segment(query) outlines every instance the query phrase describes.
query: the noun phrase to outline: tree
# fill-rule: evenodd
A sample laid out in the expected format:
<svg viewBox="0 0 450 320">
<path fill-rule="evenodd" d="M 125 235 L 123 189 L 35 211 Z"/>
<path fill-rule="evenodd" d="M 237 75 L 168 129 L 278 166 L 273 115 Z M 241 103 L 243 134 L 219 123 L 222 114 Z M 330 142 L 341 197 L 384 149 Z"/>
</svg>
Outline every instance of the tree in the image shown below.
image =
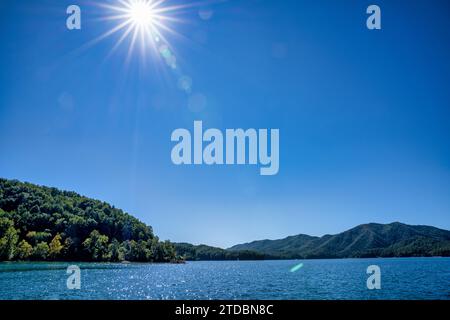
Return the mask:
<svg viewBox="0 0 450 320">
<path fill-rule="evenodd" d="M 169 242 L 171 241 L 165 240 L 162 245 L 163 249 L 163 261 L 167 262 L 174 261 L 176 257 L 176 252 L 174 246 Z"/>
<path fill-rule="evenodd" d="M 122 244 L 124 253 L 124 256 L 125 260 L 130 261 L 134 261 L 136 260 L 137 252 L 137 245 L 136 241 L 132 240 L 128 241 L 128 240 Z"/>
<path fill-rule="evenodd" d="M 20 260 L 26 260 L 31 256 L 33 252 L 33 247 L 25 240 L 21 240 L 23 241 L 20 241 L 17 247 L 15 255 Z"/>
<path fill-rule="evenodd" d="M 113 239 L 113 240 L 108 246 L 108 254 L 110 258 L 111 261 L 122 261 L 124 260 L 124 256 L 125 255 L 121 254 L 120 247 L 120 243 L 116 240 L 118 239 Z"/>
<path fill-rule="evenodd" d="M 105 235 L 101 235 L 96 229 L 90 233 L 89 237 L 83 242 L 84 249 L 88 254 L 89 258 L 95 261 L 104 261 L 110 259 L 108 247 L 108 237 Z"/>
<path fill-rule="evenodd" d="M 63 250 L 62 248 L 61 254 L 64 258 L 65 259 L 72 259 L 77 256 L 77 248 L 78 247 L 74 246 L 74 241 L 69 237 L 67 237 L 64 241 Z"/>
<path fill-rule="evenodd" d="M 18 233 L 14 228 L 13 226 L 10 226 L 5 232 L 2 238 L 0 238 L 0 261 L 3 260 L 9 260 L 13 259 L 15 253 L 16 245 L 18 241 L 19 238 Z"/>
<path fill-rule="evenodd" d="M 139 240 L 136 245 L 136 250 L 135 255 L 133 260 L 136 261 L 145 262 L 150 260 L 151 258 L 151 252 L 149 248 L 148 249 L 147 244 L 145 241 L 141 240 Z"/>
<path fill-rule="evenodd" d="M 49 258 L 54 259 L 58 258 L 60 255 L 64 247 L 61 243 L 62 237 L 61 238 L 60 234 L 57 234 L 52 240 L 49 245 Z"/>
<path fill-rule="evenodd" d="M 37 260 L 45 260 L 48 258 L 49 252 L 49 247 L 47 243 L 45 242 L 39 242 L 33 250 L 33 257 Z"/>
<path fill-rule="evenodd" d="M 40 242 L 47 242 L 51 237 L 52 236 L 51 233 L 44 231 L 43 232 L 29 231 L 26 235 L 26 236 L 33 245 L 37 245 Z"/>
</svg>

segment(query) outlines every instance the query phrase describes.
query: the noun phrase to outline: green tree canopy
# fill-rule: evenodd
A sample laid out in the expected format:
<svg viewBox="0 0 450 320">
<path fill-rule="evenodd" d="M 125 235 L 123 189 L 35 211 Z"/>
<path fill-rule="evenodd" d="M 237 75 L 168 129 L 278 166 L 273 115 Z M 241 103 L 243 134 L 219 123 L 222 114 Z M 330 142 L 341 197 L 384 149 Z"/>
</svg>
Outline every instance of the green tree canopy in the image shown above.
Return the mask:
<svg viewBox="0 0 450 320">
<path fill-rule="evenodd" d="M 0 261 L 17 259 L 56 260 L 115 261 L 142 261 L 167 262 L 176 260 L 176 256 L 173 246 L 170 242 L 160 243 L 158 238 L 154 236 L 152 228 L 130 215 L 104 202 L 85 197 L 76 193 L 0 178 Z"/>
</svg>

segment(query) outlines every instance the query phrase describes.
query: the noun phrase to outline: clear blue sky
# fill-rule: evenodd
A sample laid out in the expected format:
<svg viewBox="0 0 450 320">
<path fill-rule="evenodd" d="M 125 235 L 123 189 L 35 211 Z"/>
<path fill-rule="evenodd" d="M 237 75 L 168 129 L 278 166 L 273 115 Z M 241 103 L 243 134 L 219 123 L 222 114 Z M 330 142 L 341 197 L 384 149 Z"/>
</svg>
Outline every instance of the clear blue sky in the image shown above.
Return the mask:
<svg viewBox="0 0 450 320">
<path fill-rule="evenodd" d="M 0 176 L 71 190 L 112 203 L 151 225 L 160 238 L 226 247 L 237 243 L 266 238 L 278 238 L 300 233 L 315 235 L 339 232 L 362 223 L 399 221 L 412 224 L 425 224 L 450 229 L 450 25 L 448 1 L 369 1 L 232 0 L 209 6 L 214 14 L 208 20 L 200 19 L 197 7 L 178 14 L 185 22 L 171 25 L 181 36 L 165 34 L 177 56 L 177 72 L 172 72 L 156 53 L 147 54 L 144 62 L 135 54 L 126 62 L 129 39 L 108 56 L 121 33 L 115 34 L 84 50 L 79 48 L 112 27 L 116 22 L 95 20 L 100 10 L 81 0 L 22 0 L 0 2 Z M 260 176 L 258 168 L 250 166 L 173 166 L 170 157 L 172 131 L 177 128 L 192 128 L 193 120 L 203 120 L 204 127 L 231 128 L 280 128 L 280 173 L 275 176 Z M 189 107 L 190 96 L 177 88 L 178 77 L 184 74 L 192 78 L 192 94 L 205 96 L 206 103 L 200 111 Z M 66 6 L 78 3 L 82 9 L 82 31 L 68 31 L 65 26 Z M 382 31 L 369 31 L 365 26 L 367 5 L 377 3 L 382 9 Z"/>
</svg>

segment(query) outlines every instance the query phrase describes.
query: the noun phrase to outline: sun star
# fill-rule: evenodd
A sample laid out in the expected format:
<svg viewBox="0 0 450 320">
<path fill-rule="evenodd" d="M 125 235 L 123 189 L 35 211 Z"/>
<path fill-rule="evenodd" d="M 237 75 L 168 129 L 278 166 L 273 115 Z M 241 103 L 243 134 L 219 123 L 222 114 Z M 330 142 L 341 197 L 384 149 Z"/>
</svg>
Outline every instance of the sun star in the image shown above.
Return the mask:
<svg viewBox="0 0 450 320">
<path fill-rule="evenodd" d="M 148 26 L 152 26 L 154 17 L 153 9 L 151 5 L 151 2 L 147 1 L 136 1 L 131 4 L 129 10 L 129 18 L 136 26 L 140 28 L 144 28 Z"/>
<path fill-rule="evenodd" d="M 141 49 L 141 56 L 146 57 L 147 48 L 151 48 L 157 53 L 161 51 L 161 46 L 170 47 L 164 35 L 168 33 L 179 35 L 169 26 L 173 22 L 180 22 L 181 20 L 175 16 L 178 11 L 188 7 L 195 6 L 195 4 L 167 5 L 165 0 L 116 0 L 97 4 L 106 10 L 107 14 L 102 19 L 108 21 L 117 21 L 117 24 L 93 41 L 95 43 L 116 33 L 120 33 L 119 38 L 112 48 L 111 52 L 115 51 L 119 46 L 125 42 L 129 42 L 128 55 L 129 60 L 135 47 L 139 45 Z"/>
</svg>

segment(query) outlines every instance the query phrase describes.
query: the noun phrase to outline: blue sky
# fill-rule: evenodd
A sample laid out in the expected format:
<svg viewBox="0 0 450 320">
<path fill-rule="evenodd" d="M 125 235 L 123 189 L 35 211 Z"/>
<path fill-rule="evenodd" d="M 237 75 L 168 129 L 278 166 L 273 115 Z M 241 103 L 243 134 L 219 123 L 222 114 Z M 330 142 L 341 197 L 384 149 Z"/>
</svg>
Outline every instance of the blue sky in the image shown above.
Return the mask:
<svg viewBox="0 0 450 320">
<path fill-rule="evenodd" d="M 266 238 L 278 238 L 300 233 L 315 235 L 340 232 L 361 223 L 399 221 L 412 224 L 425 224 L 450 229 L 450 72 L 450 33 L 449 6 L 446 1 L 374 1 L 382 9 L 382 31 L 370 31 L 365 27 L 367 1 L 233 0 L 209 5 L 206 9 L 213 13 L 209 20 L 200 19 L 197 7 L 178 13 L 185 22 L 170 24 L 179 35 L 165 34 L 177 59 L 177 69 L 173 72 L 155 52 L 149 52 L 142 60 L 137 51 L 126 61 L 129 38 L 113 54 L 109 53 L 121 34 L 115 34 L 87 48 L 83 46 L 118 23 L 95 19 L 103 11 L 83 0 L 59 1 L 1 1 L 0 8 L 0 176 L 71 190 L 112 203 L 151 225 L 160 238 L 227 247 L 237 243 Z M 277 176 L 260 176 L 258 167 L 249 166 L 174 166 L 171 161 L 171 132 L 178 127 L 192 129 L 194 120 L 202 120 L 205 128 L 280 128 L 280 170 Z M 82 30 L 68 31 L 65 26 L 66 6 L 78 3 L 82 9 Z M 187 94 L 177 87 L 181 75 L 192 78 L 192 94 Z M 200 110 L 188 106 L 192 95 L 204 97 L 204 106 Z"/>
</svg>

